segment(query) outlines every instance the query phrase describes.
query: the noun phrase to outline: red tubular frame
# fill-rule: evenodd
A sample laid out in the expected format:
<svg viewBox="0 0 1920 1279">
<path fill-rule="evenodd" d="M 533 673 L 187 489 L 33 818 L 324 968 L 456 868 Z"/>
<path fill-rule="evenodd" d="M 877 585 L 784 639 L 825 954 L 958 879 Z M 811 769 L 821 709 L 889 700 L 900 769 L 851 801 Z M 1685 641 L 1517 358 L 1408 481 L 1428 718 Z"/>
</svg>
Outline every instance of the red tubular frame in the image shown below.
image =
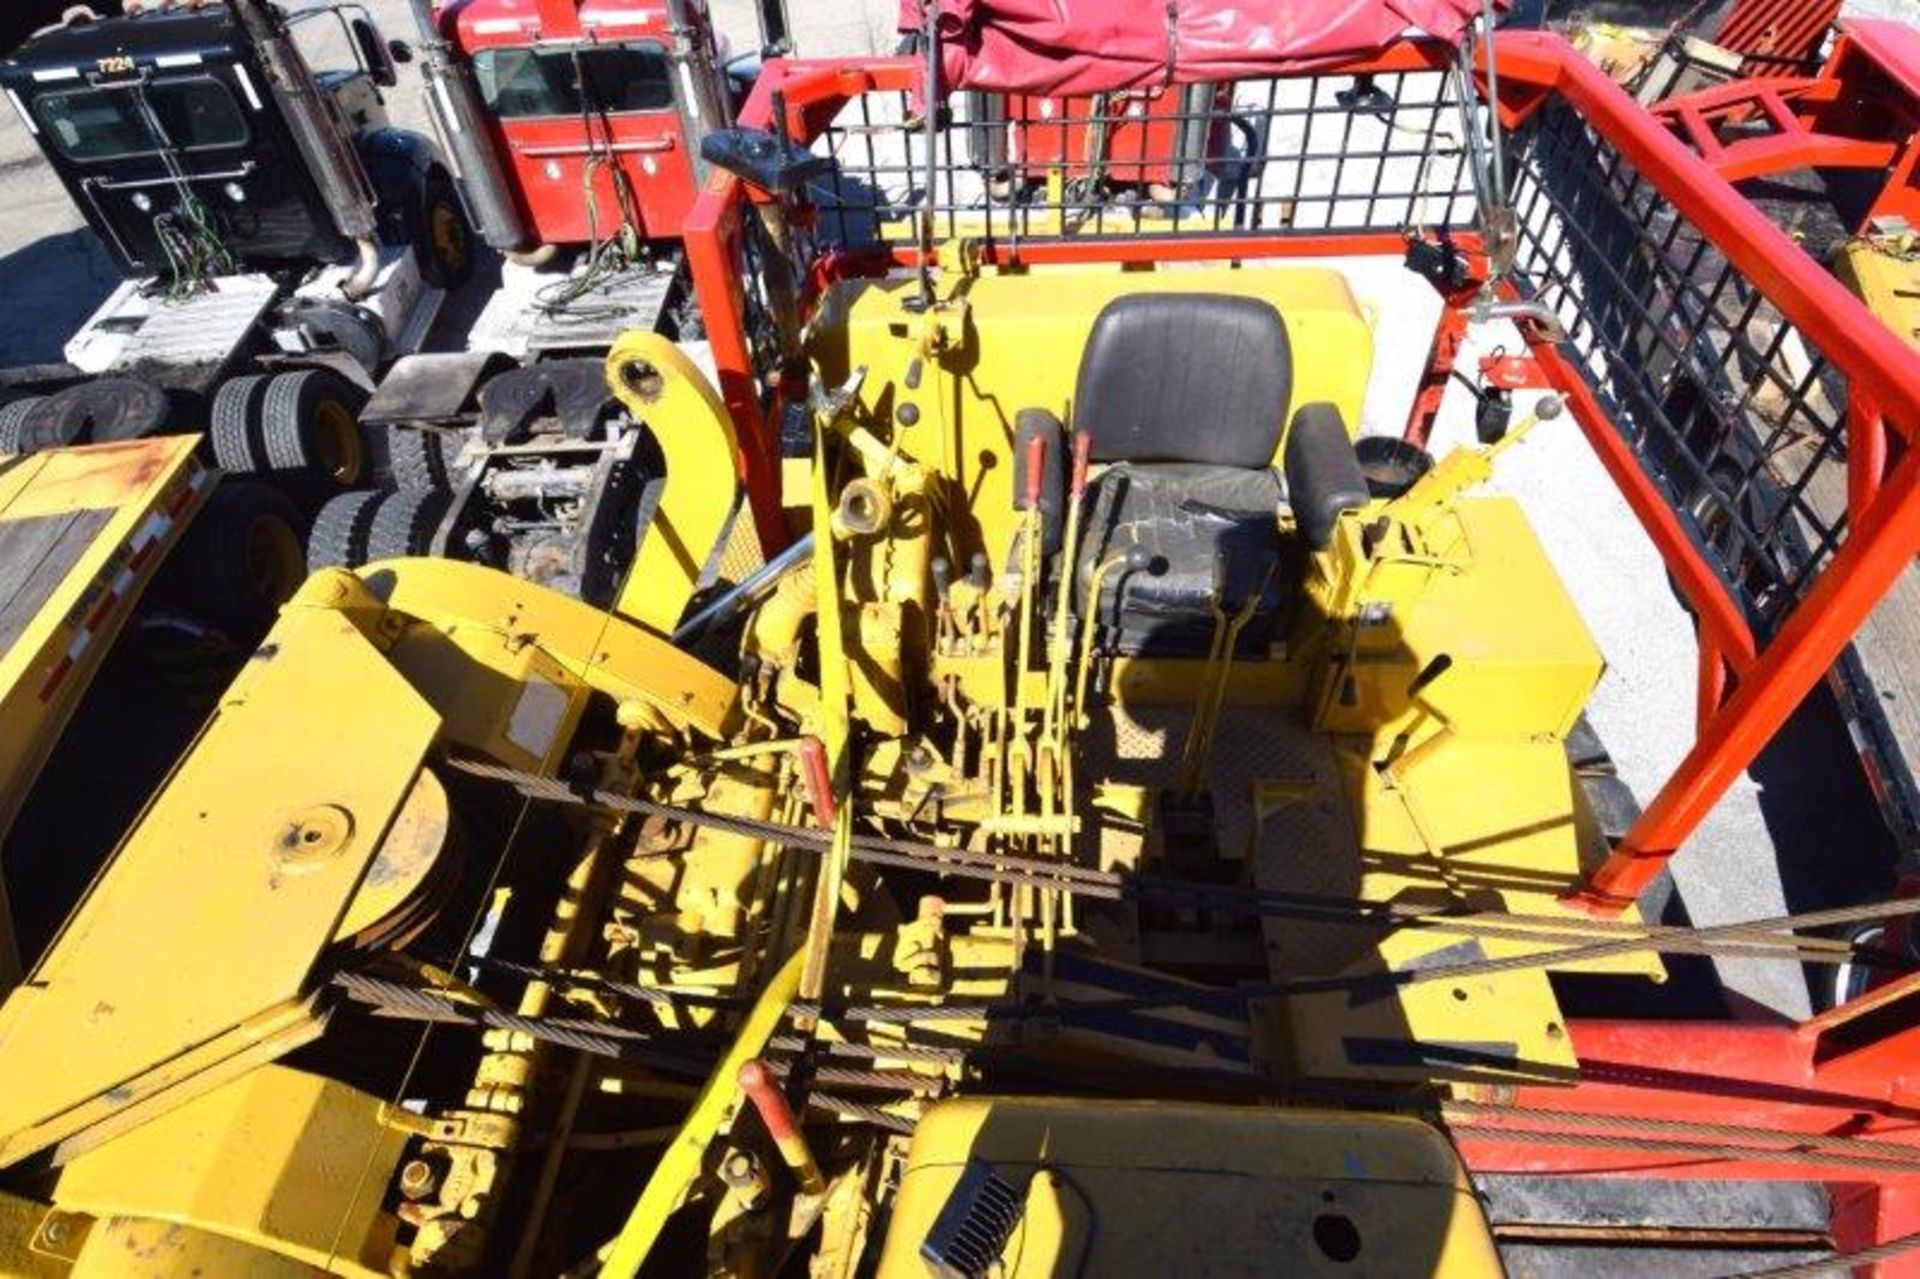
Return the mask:
<svg viewBox="0 0 1920 1279">
<path fill-rule="evenodd" d="M 1642 891 L 1828 670 L 1920 547 L 1920 449 L 1905 446 L 1920 427 L 1920 359 L 1688 146 L 1555 35 L 1507 32 L 1498 36 L 1502 117 L 1516 125 L 1553 96 L 1564 100 L 1709 239 L 1847 379 L 1851 390 L 1849 535 L 1801 602 L 1764 644 L 1565 350 L 1533 334 L 1530 351 L 1547 382 L 1566 397 L 1573 416 L 1700 618 L 1698 740 L 1577 901 L 1600 913 L 1618 912 Z M 1513 1099 L 1525 1108 L 1744 1124 L 1776 1132 L 1858 1133 L 1920 1145 L 1920 1017 L 1886 1018 L 1920 997 L 1920 978 L 1895 983 L 1822 1017 L 1793 1027 L 1708 1023 L 1573 1022 L 1570 1029 L 1584 1077 L 1573 1086 L 1520 1087 Z M 1476 1171 L 1811 1179 L 1830 1186 L 1840 1247 L 1865 1246 L 1920 1229 L 1920 1170 L 1840 1170 L 1811 1156 L 1795 1164 L 1624 1153 L 1577 1141 L 1547 1145 L 1503 1139 L 1496 1128 L 1456 1127 L 1461 1151 Z M 777 444 L 770 426 L 780 390 L 757 385 L 744 318 L 739 246 L 749 199 L 737 179 L 716 172 L 687 225 L 688 254 L 727 402 L 743 445 L 742 469 L 763 543 L 772 552 L 789 537 L 780 512 Z M 1301 236 L 1255 235 L 1025 241 L 1017 249 L 1023 264 L 1259 259 L 1402 252 L 1400 236 L 1385 234 Z M 907 59 L 770 63 L 741 117 L 749 127 L 769 123 L 775 92 L 784 95 L 792 135 L 812 140 L 856 93 L 916 90 L 921 68 Z M 1436 408 L 1465 322 L 1454 312 L 1438 330 L 1408 432 L 1423 432 Z M 908 245 L 817 263 L 809 286 L 917 264 L 916 250 Z M 1447 67 L 1452 51 L 1406 44 L 1368 62 L 1323 70 L 1331 74 Z M 1455 244 L 1475 262 L 1484 256 L 1476 236 L 1455 234 Z M 1881 1264 L 1877 1274 L 1920 1274 L 1920 1262 Z M 981 245 L 986 263 L 1009 261 L 1009 245 Z"/>
<path fill-rule="evenodd" d="M 1642 892 L 1829 669 L 1920 546 L 1920 468 L 1911 449 L 1864 509 L 1849 509 L 1850 536 L 1770 643 L 1756 656 L 1730 642 L 1726 618 L 1702 621 L 1712 643 L 1728 658 L 1739 681 L 1731 697 L 1703 725 L 1695 745 L 1577 900 L 1599 914 L 1617 914 Z M 1908 439 L 1920 421 L 1920 360 L 1857 299 L 1600 71 L 1556 38 L 1529 33 L 1502 37 L 1502 82 L 1559 93 L 1686 216 L 1848 377 L 1852 392 L 1878 407 L 1876 416 Z M 1698 554 L 1634 505 L 1693 602 L 1706 603 L 1690 575 Z M 1557 353 L 1536 352 L 1561 389 L 1573 394 L 1583 422 L 1597 406 L 1564 380 L 1573 371 Z M 1641 482 L 1608 465 L 1630 500 Z M 1610 427 L 1587 431 L 1605 458 Z"/>
</svg>

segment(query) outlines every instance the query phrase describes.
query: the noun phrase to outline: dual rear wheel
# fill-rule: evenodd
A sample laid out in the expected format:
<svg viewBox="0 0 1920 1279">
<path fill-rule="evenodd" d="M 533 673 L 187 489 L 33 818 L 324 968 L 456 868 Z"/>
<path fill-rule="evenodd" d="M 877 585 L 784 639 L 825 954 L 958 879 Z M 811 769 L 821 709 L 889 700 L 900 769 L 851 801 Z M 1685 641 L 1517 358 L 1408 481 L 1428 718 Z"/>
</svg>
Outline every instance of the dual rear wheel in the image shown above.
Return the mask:
<svg viewBox="0 0 1920 1279">
<path fill-rule="evenodd" d="M 340 494 L 328 502 L 318 513 L 308 542 L 307 563 L 310 572 L 329 567 L 355 567 L 378 560 L 431 555 L 436 535 L 451 505 L 451 494 L 439 489 L 404 489 L 396 491 L 363 491 Z"/>
<path fill-rule="evenodd" d="M 268 630 L 280 606 L 292 596 L 307 575 L 303 547 L 307 523 L 304 514 L 280 488 L 256 478 L 228 477 L 218 484 L 171 554 L 154 589 L 165 604 L 221 632 L 236 643 L 250 645 Z"/>
<path fill-rule="evenodd" d="M 226 382 L 216 393 L 210 419 L 210 439 L 216 462 L 231 474 L 270 474 L 318 498 L 326 493 L 363 484 L 372 476 L 371 455 L 358 417 L 367 400 L 366 392 L 342 376 L 325 369 L 301 369 L 272 374 L 245 375 Z"/>
</svg>

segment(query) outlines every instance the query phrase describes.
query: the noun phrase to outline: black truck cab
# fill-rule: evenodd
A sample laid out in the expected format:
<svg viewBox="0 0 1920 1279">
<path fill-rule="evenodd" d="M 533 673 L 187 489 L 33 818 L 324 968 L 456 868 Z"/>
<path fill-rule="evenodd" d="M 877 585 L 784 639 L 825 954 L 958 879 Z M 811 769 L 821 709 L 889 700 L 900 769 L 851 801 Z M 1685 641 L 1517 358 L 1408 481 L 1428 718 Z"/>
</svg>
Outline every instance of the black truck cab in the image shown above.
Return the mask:
<svg viewBox="0 0 1920 1279">
<path fill-rule="evenodd" d="M 232 11 L 215 4 L 74 21 L 36 36 L 0 63 L 0 83 L 84 216 L 126 276 L 133 277 L 212 267 L 215 273 L 351 261 L 355 248 L 338 230 L 295 142 L 260 55 Z M 293 15 L 293 22 L 340 23 L 358 66 L 316 78 L 324 100 L 347 135 L 362 139 L 386 130 L 379 86 L 393 83 L 393 62 L 366 20 L 329 7 Z"/>
<path fill-rule="evenodd" d="M 470 234 L 452 177 L 431 140 L 389 124 L 383 91 L 394 88 L 405 47 L 384 44 L 363 4 L 340 0 L 283 8 L 267 0 L 124 0 L 125 11 L 109 18 L 78 7 L 0 61 L 0 89 L 125 278 L 63 345 L 63 361 L 0 369 L 0 455 L 181 431 L 206 432 L 210 456 L 226 473 L 270 476 L 284 494 L 307 506 L 375 478 L 377 462 L 361 435 L 356 413 L 388 364 L 423 347 L 443 299 L 471 267 Z"/>
</svg>

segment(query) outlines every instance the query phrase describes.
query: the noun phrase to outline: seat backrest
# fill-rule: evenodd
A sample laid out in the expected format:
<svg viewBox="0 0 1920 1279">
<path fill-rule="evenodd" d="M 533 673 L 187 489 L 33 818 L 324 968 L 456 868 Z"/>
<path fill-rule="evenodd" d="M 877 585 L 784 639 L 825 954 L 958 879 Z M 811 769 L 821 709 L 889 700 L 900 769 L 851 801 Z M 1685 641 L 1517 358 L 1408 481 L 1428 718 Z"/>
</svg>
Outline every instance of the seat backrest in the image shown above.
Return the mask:
<svg viewBox="0 0 1920 1279">
<path fill-rule="evenodd" d="M 1097 315 L 1079 366 L 1072 413 L 1074 430 L 1093 434 L 1092 458 L 1097 461 L 1170 461 L 1254 468 L 1272 466 L 1287 417 L 1292 389 L 1291 350 L 1285 322 L 1272 304 L 1256 298 L 1194 293 L 1142 293 L 1114 298 Z"/>
</svg>

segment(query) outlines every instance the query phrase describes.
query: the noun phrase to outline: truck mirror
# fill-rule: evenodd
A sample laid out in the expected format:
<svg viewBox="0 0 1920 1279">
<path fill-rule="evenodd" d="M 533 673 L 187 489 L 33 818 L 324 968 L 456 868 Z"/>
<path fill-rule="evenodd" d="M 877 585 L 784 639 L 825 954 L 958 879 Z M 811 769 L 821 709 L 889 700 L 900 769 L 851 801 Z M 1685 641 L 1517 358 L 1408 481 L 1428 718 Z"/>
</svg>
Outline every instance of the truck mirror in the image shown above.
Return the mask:
<svg viewBox="0 0 1920 1279">
<path fill-rule="evenodd" d="M 351 33 L 362 63 L 376 85 L 382 88 L 396 88 L 398 81 L 395 60 L 373 24 L 365 18 L 355 17 L 350 22 Z"/>
</svg>

